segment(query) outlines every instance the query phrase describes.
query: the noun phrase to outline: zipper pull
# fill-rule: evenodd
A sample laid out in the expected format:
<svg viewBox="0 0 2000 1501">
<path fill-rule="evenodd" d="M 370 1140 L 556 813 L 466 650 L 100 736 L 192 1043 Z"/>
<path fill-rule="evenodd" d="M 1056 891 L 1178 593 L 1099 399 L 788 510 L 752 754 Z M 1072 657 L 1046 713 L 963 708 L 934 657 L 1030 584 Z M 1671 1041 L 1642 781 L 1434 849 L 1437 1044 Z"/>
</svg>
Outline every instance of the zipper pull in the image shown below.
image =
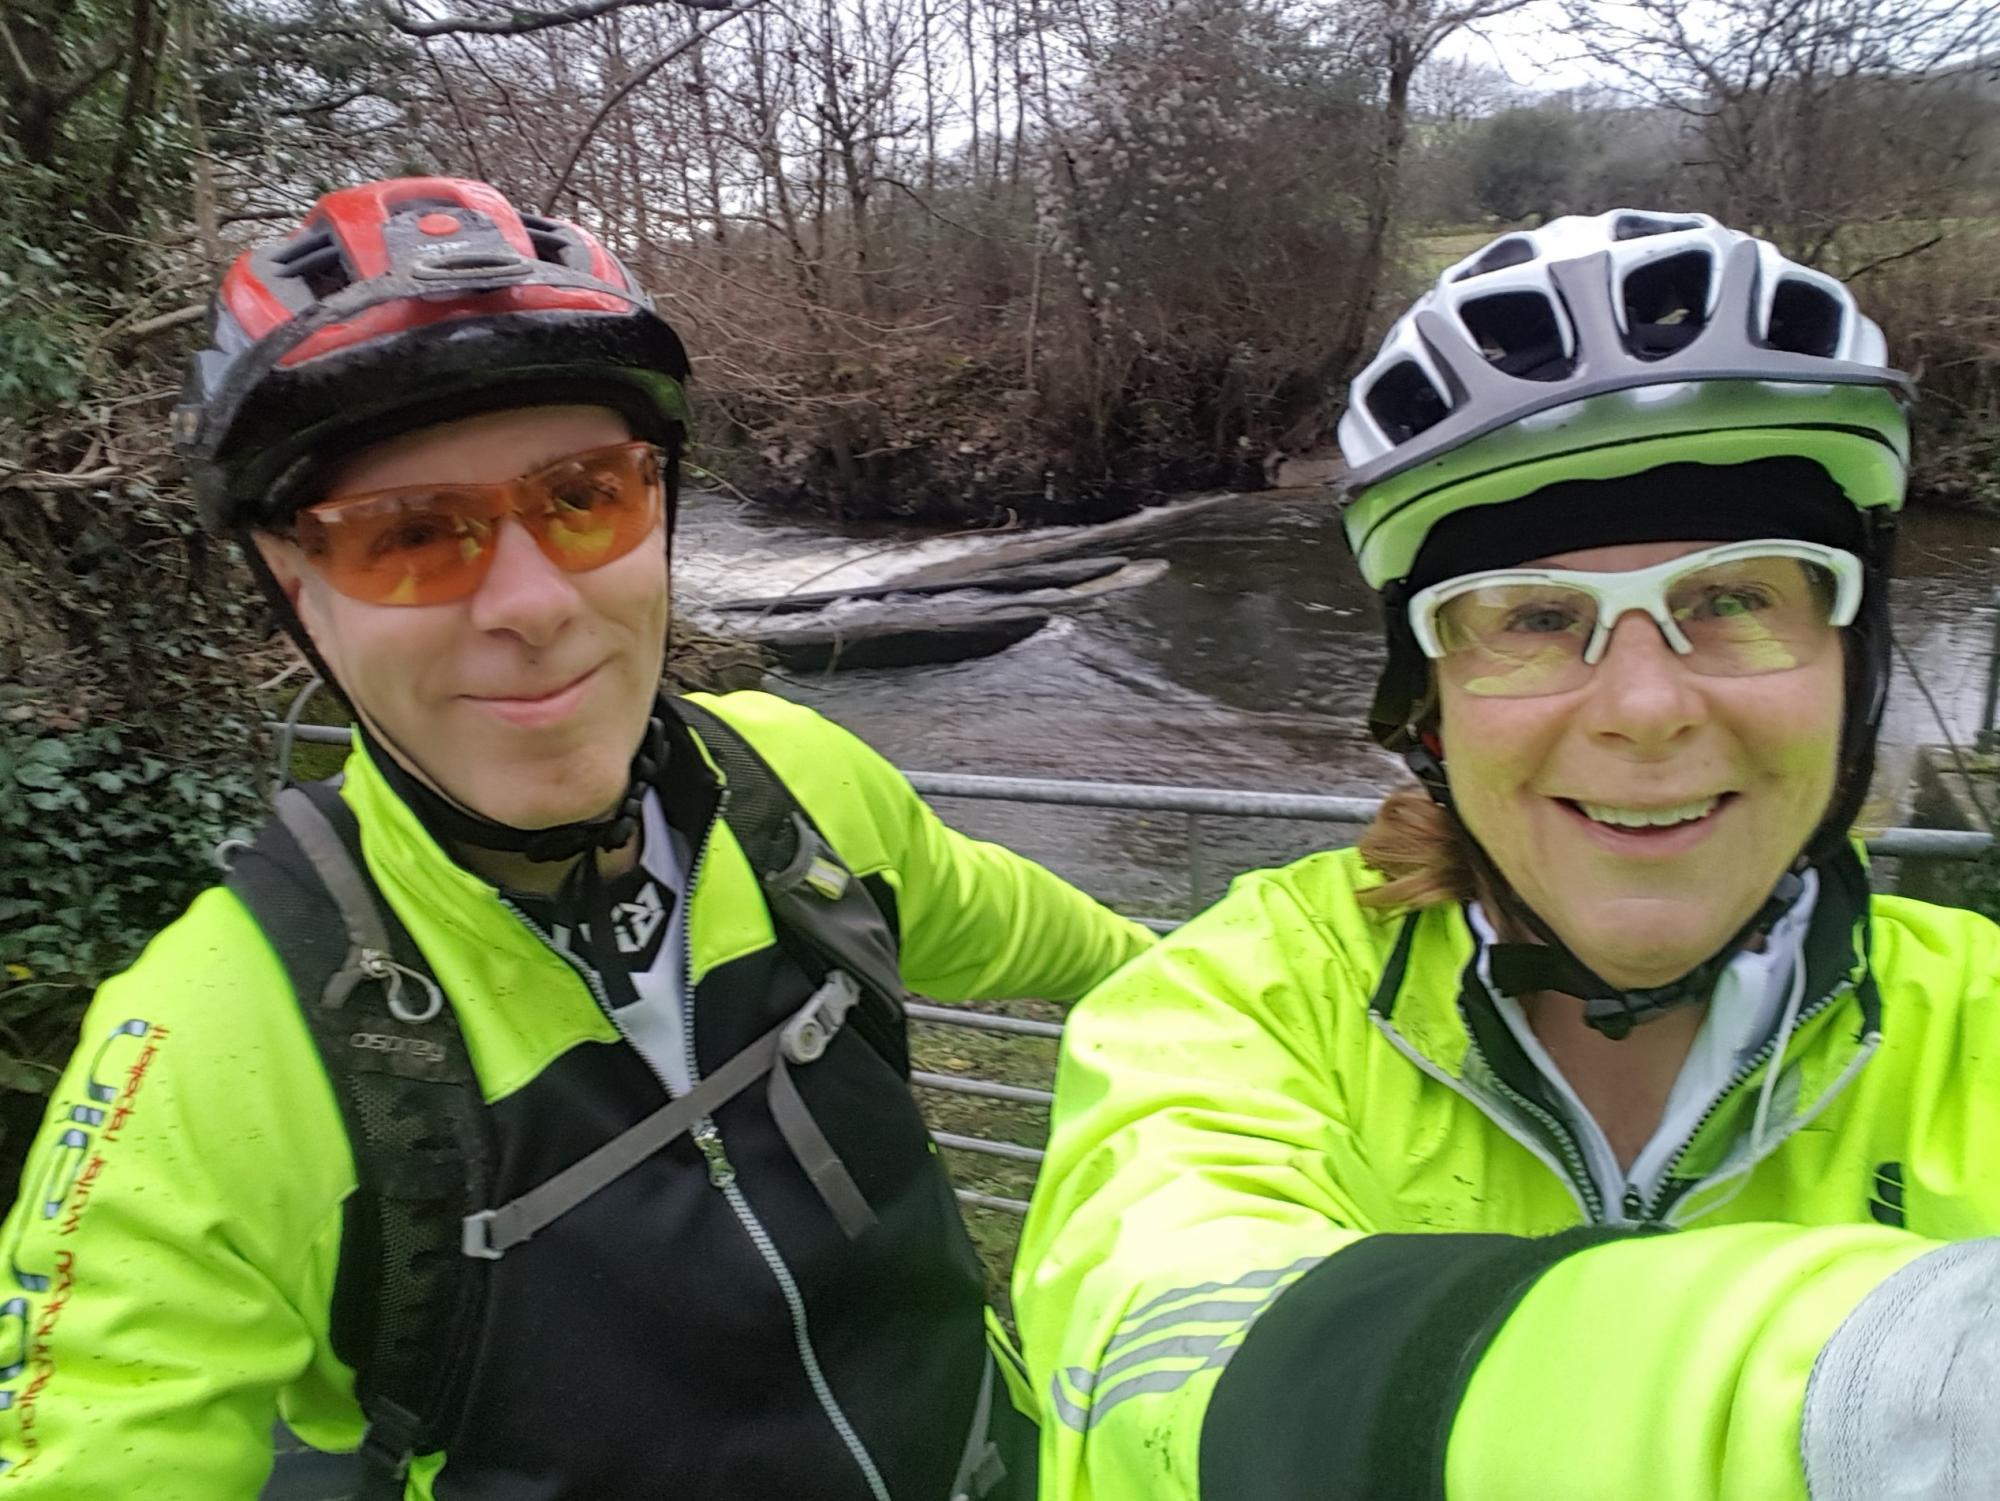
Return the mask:
<svg viewBox="0 0 2000 1501">
<path fill-rule="evenodd" d="M 1645 1219 L 1645 1205 L 1639 1192 L 1635 1187 L 1628 1185 L 1624 1191 L 1622 1209 L 1625 1219 L 1634 1223 L 1643 1223 Z"/>
<path fill-rule="evenodd" d="M 736 1171 L 727 1156 L 718 1132 L 711 1121 L 704 1120 L 691 1132 L 691 1139 L 706 1160 L 710 1184 L 719 1189 L 726 1189 L 736 1182 Z"/>
</svg>

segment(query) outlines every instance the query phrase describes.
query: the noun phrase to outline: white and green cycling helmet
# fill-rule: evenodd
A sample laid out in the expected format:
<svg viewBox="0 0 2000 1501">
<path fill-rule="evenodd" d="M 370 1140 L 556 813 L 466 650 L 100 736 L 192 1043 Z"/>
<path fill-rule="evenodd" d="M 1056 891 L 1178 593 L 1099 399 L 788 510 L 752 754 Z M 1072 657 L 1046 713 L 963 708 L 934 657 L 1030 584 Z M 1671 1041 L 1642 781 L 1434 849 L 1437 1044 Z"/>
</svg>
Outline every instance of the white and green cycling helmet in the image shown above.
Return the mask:
<svg viewBox="0 0 2000 1501">
<path fill-rule="evenodd" d="M 1408 750 L 1419 731 L 1428 671 L 1401 621 L 1401 606 L 1417 589 L 1455 575 L 1570 550 L 1635 541 L 1799 537 L 1849 549 L 1871 566 L 1850 695 L 1849 766 L 1871 754 L 1887 674 L 1883 576 L 1908 473 L 1910 379 L 1887 365 L 1884 336 L 1838 281 L 1704 215 L 1616 210 L 1504 235 L 1450 268 L 1391 328 L 1380 351 L 1355 380 L 1337 434 L 1347 466 L 1343 526 L 1367 582 L 1385 597 L 1390 652 L 1372 719 L 1378 740 Z"/>
<path fill-rule="evenodd" d="M 1427 662 L 1406 616 L 1414 593 L 1453 578 L 1585 548 L 1642 542 L 1795 539 L 1846 550 L 1862 560 L 1862 598 L 1847 630 L 1845 716 L 1836 793 L 1801 858 L 1812 865 L 1839 859 L 1868 788 L 1888 680 L 1887 574 L 1909 464 L 1910 379 L 1887 365 L 1885 337 L 1838 281 L 1704 215 L 1617 210 L 1505 235 L 1453 266 L 1392 326 L 1381 350 L 1356 379 L 1337 436 L 1346 461 L 1344 527 L 1366 581 L 1383 596 L 1388 650 L 1370 719 L 1376 740 L 1402 754 L 1434 797 L 1452 803 Z M 1609 1036 L 1706 990 L 1736 940 L 1710 962 L 1654 993 L 1557 988 L 1600 996 Z M 1552 951 L 1560 941 L 1527 914 Z"/>
<path fill-rule="evenodd" d="M 1470 509 L 1514 501 L 1562 481 L 1622 479 L 1676 462 L 1728 467 L 1771 456 L 1808 459 L 1825 471 L 1857 510 L 1895 510 L 1903 495 L 1909 449 L 1909 378 L 1887 366 L 1884 336 L 1837 280 L 1786 259 L 1775 247 L 1702 215 L 1613 211 L 1508 234 L 1454 265 L 1394 324 L 1376 358 L 1357 376 L 1337 436 L 1348 467 L 1345 529 L 1367 581 L 1378 590 L 1410 573 L 1429 534 L 1444 520 Z"/>
</svg>

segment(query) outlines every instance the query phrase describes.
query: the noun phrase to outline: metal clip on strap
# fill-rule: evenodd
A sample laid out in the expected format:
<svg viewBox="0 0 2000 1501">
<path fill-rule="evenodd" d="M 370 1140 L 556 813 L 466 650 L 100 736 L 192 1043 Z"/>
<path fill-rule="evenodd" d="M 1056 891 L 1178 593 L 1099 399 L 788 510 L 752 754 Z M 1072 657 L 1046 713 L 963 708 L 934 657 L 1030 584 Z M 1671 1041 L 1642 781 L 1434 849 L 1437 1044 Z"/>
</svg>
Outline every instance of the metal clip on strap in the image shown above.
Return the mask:
<svg viewBox="0 0 2000 1501">
<path fill-rule="evenodd" d="M 339 1009 L 359 979 L 375 977 L 374 965 L 393 950 L 389 935 L 363 876 L 353 864 L 337 831 L 306 793 L 296 788 L 285 788 L 275 799 L 274 811 L 313 868 L 339 910 L 348 937 L 349 951 L 346 963 L 330 977 L 320 1001 L 329 1008 Z"/>
<path fill-rule="evenodd" d="M 275 812 L 336 903 L 348 936 L 349 950 L 345 963 L 329 977 L 320 1000 L 328 1009 L 341 1009 L 355 987 L 365 979 L 381 980 L 387 984 L 389 1009 L 396 1019 L 415 1026 L 430 1022 L 443 1011 L 446 998 L 429 975 L 394 962 L 392 941 L 365 877 L 354 863 L 337 830 L 307 794 L 297 788 L 286 788 L 276 796 Z M 412 1008 L 404 1001 L 403 978 L 415 979 L 426 995 L 422 1007 Z"/>
</svg>

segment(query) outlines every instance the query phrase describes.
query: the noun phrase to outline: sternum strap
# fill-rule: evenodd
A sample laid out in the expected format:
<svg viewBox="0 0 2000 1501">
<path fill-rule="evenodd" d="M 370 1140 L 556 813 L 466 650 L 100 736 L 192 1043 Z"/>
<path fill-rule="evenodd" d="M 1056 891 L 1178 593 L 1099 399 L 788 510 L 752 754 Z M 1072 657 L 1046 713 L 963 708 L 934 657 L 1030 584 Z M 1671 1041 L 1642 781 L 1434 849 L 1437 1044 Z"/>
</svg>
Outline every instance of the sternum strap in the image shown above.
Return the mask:
<svg viewBox="0 0 2000 1501">
<path fill-rule="evenodd" d="M 497 1259 L 647 1160 L 767 1074 L 773 1075 L 769 1096 L 774 1119 L 793 1154 L 850 1237 L 858 1236 L 876 1221 L 872 1211 L 805 1106 L 786 1068 L 787 1041 L 802 1018 L 827 1015 L 826 992 L 851 990 L 852 981 L 836 971 L 800 1012 L 777 1024 L 700 1081 L 695 1087 L 542 1183 L 499 1208 L 468 1214 L 463 1223 L 463 1251 L 474 1258 Z"/>
</svg>

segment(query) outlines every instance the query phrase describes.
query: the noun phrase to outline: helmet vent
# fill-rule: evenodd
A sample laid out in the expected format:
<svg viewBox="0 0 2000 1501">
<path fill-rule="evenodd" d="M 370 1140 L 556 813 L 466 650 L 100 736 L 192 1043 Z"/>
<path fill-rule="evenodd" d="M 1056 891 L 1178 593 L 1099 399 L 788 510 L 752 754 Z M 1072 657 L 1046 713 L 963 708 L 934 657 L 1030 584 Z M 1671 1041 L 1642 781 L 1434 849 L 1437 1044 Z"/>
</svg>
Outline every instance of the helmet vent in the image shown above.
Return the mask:
<svg viewBox="0 0 2000 1501">
<path fill-rule="evenodd" d="M 1455 283 L 1464 281 L 1531 261 L 1535 254 L 1533 244 L 1523 237 L 1511 236 L 1494 242 L 1471 264 L 1454 273 L 1451 279 Z"/>
<path fill-rule="evenodd" d="M 1713 265 L 1706 251 L 1693 250 L 1648 262 L 1627 274 L 1621 291 L 1628 347 L 1642 359 L 1659 359 L 1688 345 L 1700 334 L 1707 321 Z"/>
<path fill-rule="evenodd" d="M 1467 329 L 1488 362 L 1507 374 L 1530 380 L 1560 380 L 1570 373 L 1575 362 L 1564 350 L 1556 314 L 1548 299 L 1536 291 L 1502 292 L 1466 301 L 1458 309 Z"/>
<path fill-rule="evenodd" d="M 322 299 L 350 286 L 353 278 L 332 232 L 322 229 L 302 235 L 275 255 L 276 274 L 301 280 L 314 299 Z"/>
<path fill-rule="evenodd" d="M 1447 415 L 1446 403 L 1421 367 L 1414 360 L 1404 360 L 1384 371 L 1368 391 L 1366 404 L 1371 414 L 1392 442 L 1401 443 L 1433 427 Z"/>
<path fill-rule="evenodd" d="M 1832 357 L 1838 349 L 1843 320 L 1841 308 L 1835 298 L 1822 288 L 1797 279 L 1786 279 L 1779 282 L 1774 296 L 1767 339 L 1773 348 L 1814 356 Z"/>
<path fill-rule="evenodd" d="M 1625 241 L 1699 229 L 1702 225 L 1700 220 L 1687 217 L 1675 217 L 1638 214 L 1625 214 L 1618 217 L 1613 228 L 1613 240 Z"/>
<path fill-rule="evenodd" d="M 539 261 L 557 265 L 569 265 L 570 240 L 560 224 L 547 218 L 523 214 L 521 220 Z"/>
</svg>

